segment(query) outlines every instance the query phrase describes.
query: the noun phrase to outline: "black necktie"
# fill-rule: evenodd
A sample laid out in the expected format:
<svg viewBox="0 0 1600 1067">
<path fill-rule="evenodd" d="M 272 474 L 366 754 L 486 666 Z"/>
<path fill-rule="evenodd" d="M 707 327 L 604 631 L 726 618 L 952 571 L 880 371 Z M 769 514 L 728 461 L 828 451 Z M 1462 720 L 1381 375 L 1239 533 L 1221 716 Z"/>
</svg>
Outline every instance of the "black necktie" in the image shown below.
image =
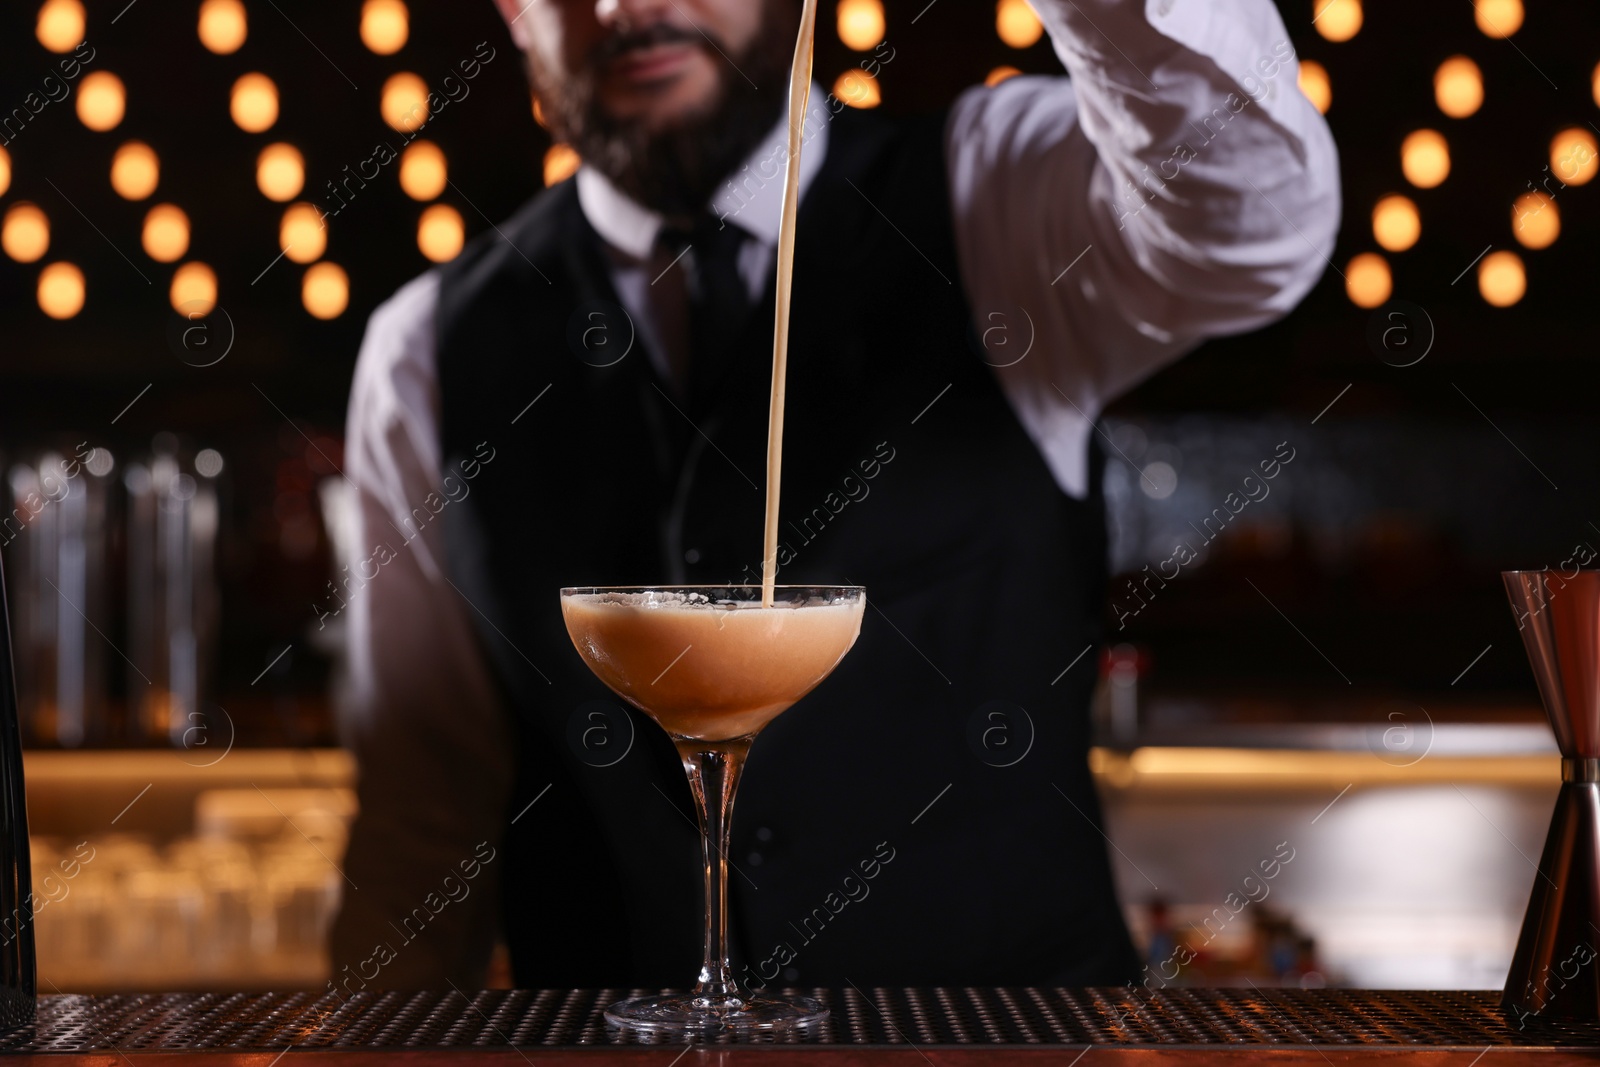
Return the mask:
<svg viewBox="0 0 1600 1067">
<path fill-rule="evenodd" d="M 696 219 L 691 230 L 664 226 L 658 239 L 675 256 L 682 254 L 674 269 L 686 269 L 689 328 L 688 390 L 691 395 L 702 395 L 725 369 L 753 308 L 750 295 L 738 268 L 738 255 L 746 235 L 742 229 L 706 213 Z"/>
</svg>

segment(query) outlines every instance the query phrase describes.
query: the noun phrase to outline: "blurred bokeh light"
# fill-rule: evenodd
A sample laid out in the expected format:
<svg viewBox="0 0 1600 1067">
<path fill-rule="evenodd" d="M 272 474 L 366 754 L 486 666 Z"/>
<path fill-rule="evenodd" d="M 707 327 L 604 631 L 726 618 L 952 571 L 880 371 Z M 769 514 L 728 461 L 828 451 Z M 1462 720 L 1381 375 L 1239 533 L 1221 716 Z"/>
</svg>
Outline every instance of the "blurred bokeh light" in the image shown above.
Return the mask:
<svg viewBox="0 0 1600 1067">
<path fill-rule="evenodd" d="M 1427 189 L 1436 187 L 1446 179 L 1450 172 L 1451 162 L 1448 144 L 1445 138 L 1437 131 L 1423 128 L 1408 135 L 1403 142 L 1401 149 L 1402 170 L 1407 180 L 1419 188 Z"/>
<path fill-rule="evenodd" d="M 1391 252 L 1400 252 L 1411 248 L 1420 237 L 1421 221 L 1416 204 L 1406 196 L 1395 194 L 1381 198 L 1373 209 L 1372 224 L 1374 238 L 1380 246 Z"/>
<path fill-rule="evenodd" d="M 407 7 L 401 0 L 365 0 L 361 11 L 360 31 L 361 41 L 373 52 L 380 55 L 391 55 L 400 50 L 409 38 L 409 19 Z"/>
<path fill-rule="evenodd" d="M 186 213 L 173 204 L 159 204 L 152 207 L 146 215 L 143 226 L 141 241 L 146 254 L 156 261 L 165 263 L 177 261 L 187 252 L 190 241 L 190 225 Z"/>
<path fill-rule="evenodd" d="M 1556 240 L 1560 232 L 1560 211 L 1554 199 L 1541 191 L 1531 191 L 1517 198 L 1512 207 L 1512 225 L 1514 237 L 1525 247 L 1536 250 L 1547 248 Z"/>
<path fill-rule="evenodd" d="M 204 0 L 200 8 L 197 31 L 202 44 L 210 51 L 219 55 L 228 55 L 238 50 L 245 42 L 248 32 L 248 21 L 246 11 L 241 0 Z"/>
<path fill-rule="evenodd" d="M 86 15 L 84 7 L 80 0 L 48 0 L 40 7 L 36 23 L 36 36 L 41 45 L 53 52 L 64 53 L 73 51 L 85 38 L 86 24 Z"/>
<path fill-rule="evenodd" d="M 435 144 L 429 141 L 417 140 L 410 145 L 401 153 L 399 179 L 402 190 L 414 200 L 429 201 L 439 196 L 447 185 L 447 165 L 443 151 Z"/>
<path fill-rule="evenodd" d="M 1360 30 L 1364 20 L 1363 8 L 1359 0 L 1316 0 L 1313 25 L 1324 38 L 1335 43 L 1351 40 Z"/>
<path fill-rule="evenodd" d="M 1043 35 L 1043 27 L 1032 7 L 1024 0 L 998 0 L 996 12 L 996 31 L 1000 39 L 1007 45 L 1016 49 L 1026 49 L 1038 42 Z"/>
<path fill-rule="evenodd" d="M 278 202 L 287 202 L 300 194 L 304 184 L 304 162 L 302 154 L 292 145 L 280 142 L 266 146 L 258 157 L 256 173 L 258 190 L 269 199 Z"/>
<path fill-rule="evenodd" d="M 275 83 L 264 74 L 254 72 L 241 75 L 233 85 L 230 100 L 230 113 L 233 120 L 242 130 L 253 133 L 262 132 L 274 125 L 277 120 L 279 111 L 279 99 Z"/>
<path fill-rule="evenodd" d="M 115 128 L 123 120 L 126 104 L 125 88 L 120 78 L 108 71 L 101 70 L 85 74 L 78 88 L 76 108 L 78 116 L 83 125 L 92 130 L 102 132 Z"/>
<path fill-rule="evenodd" d="M 419 220 L 417 240 L 419 249 L 428 260 L 437 263 L 447 262 L 455 257 L 464 245 L 465 229 L 462 217 L 456 209 L 446 204 L 434 204 L 424 210 Z"/>
<path fill-rule="evenodd" d="M 160 173 L 159 160 L 154 150 L 147 144 L 141 141 L 128 141 L 119 147 L 113 157 L 110 178 L 113 189 L 125 199 L 136 201 L 149 197 L 158 186 Z"/>
<path fill-rule="evenodd" d="M 1525 295 L 1527 284 L 1523 261 L 1516 253 L 1504 250 L 1491 253 L 1481 261 L 1478 274 L 1480 292 L 1486 302 L 1496 307 L 1508 307 L 1518 302 Z"/>
<path fill-rule="evenodd" d="M 1358 254 L 1350 260 L 1345 269 L 1346 292 L 1349 299 L 1358 307 L 1371 308 L 1381 305 L 1388 299 L 1392 291 L 1391 272 L 1386 260 L 1380 255 L 1371 252 Z"/>
<path fill-rule="evenodd" d="M 0 248 L 12 259 L 20 263 L 31 263 L 42 257 L 49 248 L 50 238 L 50 228 L 48 218 L 38 206 L 30 202 L 19 201 L 7 209 L 3 222 L 0 226 Z"/>
<path fill-rule="evenodd" d="M 1450 118 L 1468 118 L 1479 109 L 1483 102 L 1484 92 L 1481 70 L 1473 60 L 1465 56 L 1454 56 L 1443 61 L 1437 69 L 1434 78 L 1435 101 L 1440 110 Z"/>
<path fill-rule="evenodd" d="M 84 305 L 86 296 L 85 280 L 82 271 L 74 264 L 62 260 L 48 265 L 40 272 L 37 290 L 38 305 L 45 314 L 55 319 L 67 319 L 77 315 Z"/>
<path fill-rule="evenodd" d="M 1304 95 L 1310 100 L 1320 113 L 1326 114 L 1331 106 L 1332 99 L 1331 80 L 1325 67 L 1320 63 L 1309 60 L 1300 61 L 1298 85 Z"/>
<path fill-rule="evenodd" d="M 302 303 L 306 310 L 317 319 L 327 320 L 336 318 L 346 309 L 349 299 L 348 278 L 343 268 L 331 262 L 323 261 L 315 264 L 308 269 L 302 283 Z"/>
<path fill-rule="evenodd" d="M 842 43 L 855 51 L 867 51 L 874 48 L 883 40 L 886 23 L 882 0 L 839 0 L 837 11 L 837 33 Z"/>
<path fill-rule="evenodd" d="M 198 261 L 183 263 L 175 272 L 169 290 L 169 302 L 174 310 L 190 316 L 203 316 L 209 314 L 217 304 L 218 286 L 215 274 L 209 265 Z"/>
<path fill-rule="evenodd" d="M 326 248 L 326 228 L 319 210 L 309 203 L 301 202 L 290 205 L 283 214 L 279 230 L 279 244 L 287 258 L 298 263 L 309 263 L 321 258 Z"/>
</svg>

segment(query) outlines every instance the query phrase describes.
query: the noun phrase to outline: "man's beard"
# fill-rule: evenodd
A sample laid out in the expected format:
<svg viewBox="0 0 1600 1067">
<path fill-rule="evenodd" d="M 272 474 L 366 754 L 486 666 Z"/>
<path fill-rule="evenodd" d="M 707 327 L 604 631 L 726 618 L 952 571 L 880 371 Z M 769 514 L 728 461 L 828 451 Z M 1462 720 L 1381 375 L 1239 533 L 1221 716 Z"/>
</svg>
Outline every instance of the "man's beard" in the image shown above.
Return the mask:
<svg viewBox="0 0 1600 1067">
<path fill-rule="evenodd" d="M 687 219 L 707 207 L 716 189 L 775 125 L 782 113 L 793 43 L 788 3 L 768 3 L 757 37 L 741 55 L 731 55 L 719 41 L 714 47 L 731 58 L 719 56 L 719 83 L 713 100 L 700 110 L 677 119 L 664 129 L 646 130 L 640 120 L 620 120 L 608 115 L 598 99 L 598 82 L 609 60 L 633 48 L 655 44 L 684 42 L 711 50 L 712 46 L 699 31 L 661 24 L 606 39 L 564 83 L 551 84 L 530 61 L 529 72 L 555 134 L 576 149 L 586 164 L 595 168 L 635 201 L 669 217 Z"/>
</svg>

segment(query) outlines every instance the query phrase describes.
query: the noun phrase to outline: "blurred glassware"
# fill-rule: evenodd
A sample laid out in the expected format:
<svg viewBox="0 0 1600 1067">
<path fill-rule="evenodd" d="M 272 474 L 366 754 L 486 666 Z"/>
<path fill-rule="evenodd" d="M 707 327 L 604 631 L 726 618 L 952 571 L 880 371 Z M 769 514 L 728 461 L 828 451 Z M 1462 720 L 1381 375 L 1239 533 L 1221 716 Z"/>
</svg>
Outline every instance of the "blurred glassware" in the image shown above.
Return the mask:
<svg viewBox="0 0 1600 1067">
<path fill-rule="evenodd" d="M 326 937 L 345 885 L 340 868 L 356 800 L 351 790 L 302 788 L 205 790 L 195 798 L 195 834 L 162 841 L 141 834 L 112 834 L 87 841 L 35 839 L 34 899 L 50 902 L 36 909 L 41 979 L 66 992 L 192 988 L 312 987 L 328 979 Z"/>
<path fill-rule="evenodd" d="M 172 967 L 194 958 L 199 946 L 200 920 L 204 910 L 204 898 L 200 882 L 190 871 L 164 869 L 130 871 L 125 878 L 118 905 L 123 914 L 117 926 L 122 954 L 126 959 L 143 958 Z"/>
<path fill-rule="evenodd" d="M 1140 681 L 1151 670 L 1152 656 L 1148 649 L 1128 643 L 1120 643 L 1103 650 L 1100 655 L 1099 680 L 1094 701 L 1093 712 L 1100 743 L 1118 747 L 1130 747 L 1136 743 L 1140 732 Z"/>
<path fill-rule="evenodd" d="M 12 572 L 12 610 L 15 623 L 15 667 L 24 733 L 34 741 L 71 747 L 103 739 L 106 733 L 107 672 L 105 639 L 95 628 L 108 626 L 109 475 L 116 465 L 109 450 L 82 446 L 71 459 L 53 450 L 12 465 L 9 472 L 10 512 L 0 522 Z"/>
<path fill-rule="evenodd" d="M 214 566 L 220 513 L 216 480 L 222 464 L 197 464 L 180 456 L 174 435 L 160 434 L 149 460 L 130 464 L 123 480 L 127 493 L 128 554 L 127 593 L 130 671 L 128 684 L 130 721 L 134 735 L 185 747 L 193 727 L 205 724 L 201 701 L 212 689 L 220 607 Z M 215 456 L 209 449 L 199 456 Z"/>
<path fill-rule="evenodd" d="M 323 950 L 328 929 L 338 905 L 341 877 L 338 869 L 311 850 L 286 841 L 284 847 L 268 850 L 263 855 L 263 891 L 271 902 L 276 932 L 276 948 L 279 952 L 301 955 L 318 953 Z"/>
<path fill-rule="evenodd" d="M 257 937 L 255 910 L 256 875 L 252 851 L 242 842 L 218 838 L 182 838 L 168 848 L 168 861 L 173 869 L 186 872 L 195 879 L 203 892 L 204 908 L 198 919 L 200 932 L 196 964 L 202 970 L 225 970 L 246 965 L 258 942 L 263 941 L 270 947 L 270 927 L 262 938 Z"/>
</svg>

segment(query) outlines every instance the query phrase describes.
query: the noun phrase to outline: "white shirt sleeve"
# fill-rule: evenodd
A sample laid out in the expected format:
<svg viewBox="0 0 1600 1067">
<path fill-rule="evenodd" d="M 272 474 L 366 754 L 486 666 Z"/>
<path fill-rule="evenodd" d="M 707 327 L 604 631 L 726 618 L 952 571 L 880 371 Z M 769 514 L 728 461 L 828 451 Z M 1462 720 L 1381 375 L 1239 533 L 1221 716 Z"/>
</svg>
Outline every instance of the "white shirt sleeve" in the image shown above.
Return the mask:
<svg viewBox="0 0 1600 1067">
<path fill-rule="evenodd" d="M 446 978 L 465 988 L 481 988 L 498 921 L 498 870 L 491 859 L 472 880 L 463 879 L 462 861 L 481 860 L 480 842 L 499 850 L 513 772 L 510 728 L 475 640 L 466 604 L 446 578 L 442 521 L 417 526 L 412 512 L 442 488 L 433 325 L 439 279 L 431 271 L 402 288 L 371 316 L 356 366 L 347 422 L 346 472 L 358 501 L 350 549 L 367 581 L 347 598 L 351 687 L 339 711 L 342 737 L 358 758 L 360 808 L 345 865 L 350 881 L 331 941 L 336 984 L 346 972 L 371 972 L 374 947 L 387 944 L 394 956 L 371 982 L 380 989 L 440 987 Z M 419 937 L 407 940 L 418 924 L 403 922 L 419 908 L 433 916 Z"/>
<path fill-rule="evenodd" d="M 1340 222 L 1337 149 L 1321 116 L 1298 89 L 1293 45 L 1271 0 L 1031 0 L 1071 78 L 1019 77 L 964 93 L 951 113 L 945 146 L 962 276 L 987 356 L 1008 398 L 1065 491 L 1082 497 L 1088 486 L 1087 446 L 1094 421 L 1110 401 L 1208 337 L 1253 330 L 1288 312 L 1322 275 Z"/>
</svg>

